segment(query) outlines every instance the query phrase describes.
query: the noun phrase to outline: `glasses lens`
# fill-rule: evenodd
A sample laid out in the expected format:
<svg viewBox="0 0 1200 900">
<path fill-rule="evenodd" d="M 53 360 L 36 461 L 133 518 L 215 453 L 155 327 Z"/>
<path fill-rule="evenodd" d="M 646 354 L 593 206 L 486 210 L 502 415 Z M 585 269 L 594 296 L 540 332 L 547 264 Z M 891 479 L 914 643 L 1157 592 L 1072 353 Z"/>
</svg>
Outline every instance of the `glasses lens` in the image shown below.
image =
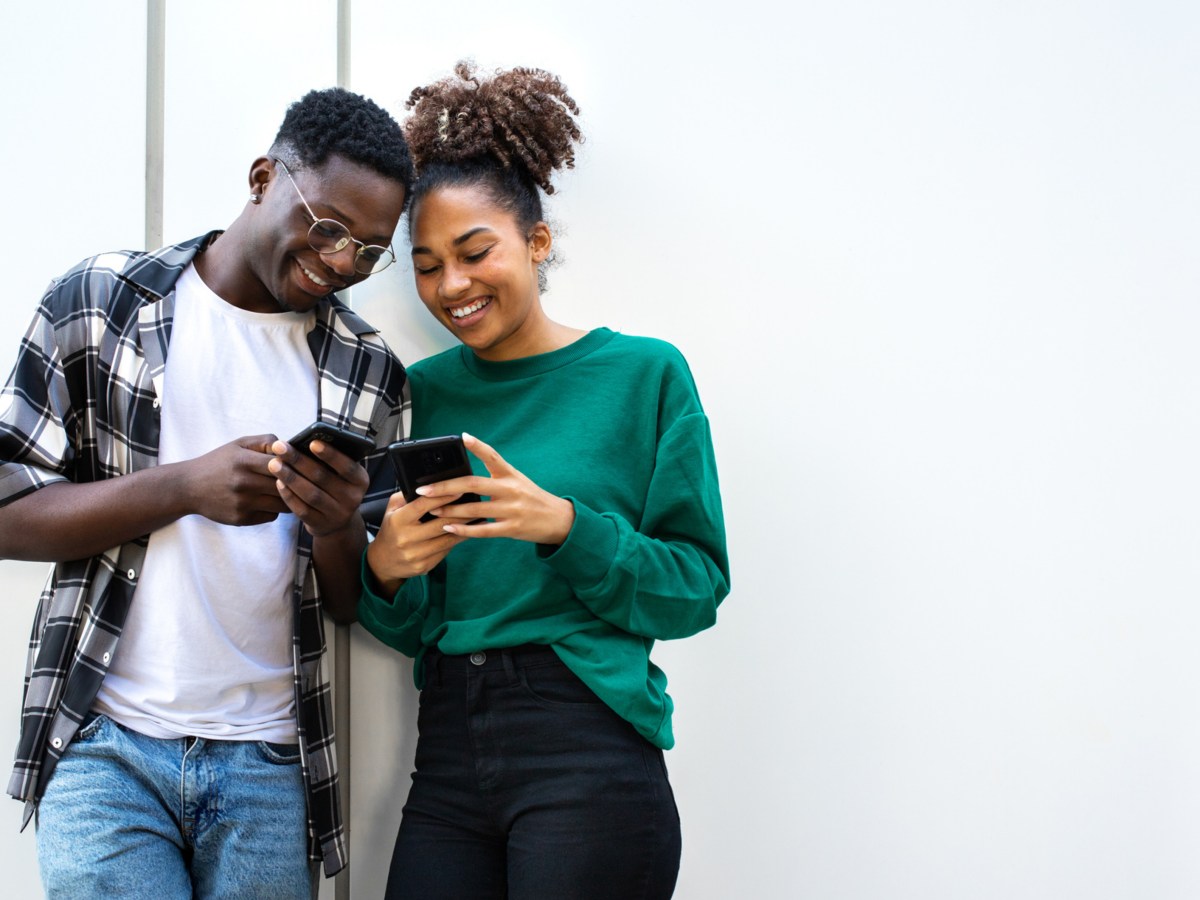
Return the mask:
<svg viewBox="0 0 1200 900">
<path fill-rule="evenodd" d="M 312 224 L 308 235 L 310 245 L 320 253 L 336 253 L 346 247 L 351 241 L 351 235 L 344 225 L 332 219 L 318 219 Z"/>
<path fill-rule="evenodd" d="M 375 245 L 367 245 L 361 248 L 355 262 L 355 269 L 362 274 L 375 274 L 387 268 L 394 262 L 395 258 L 391 249 Z"/>
</svg>

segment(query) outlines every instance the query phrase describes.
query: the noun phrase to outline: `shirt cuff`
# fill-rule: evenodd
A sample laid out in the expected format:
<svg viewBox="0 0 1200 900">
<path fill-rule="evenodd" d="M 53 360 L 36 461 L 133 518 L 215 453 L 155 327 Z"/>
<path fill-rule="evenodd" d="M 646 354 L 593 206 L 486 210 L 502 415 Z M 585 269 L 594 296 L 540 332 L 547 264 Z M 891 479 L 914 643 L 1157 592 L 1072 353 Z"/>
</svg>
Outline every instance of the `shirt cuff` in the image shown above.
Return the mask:
<svg viewBox="0 0 1200 900">
<path fill-rule="evenodd" d="M 608 574 L 616 555 L 618 544 L 618 531 L 616 523 L 609 518 L 598 513 L 571 497 L 565 497 L 574 505 L 575 517 L 571 530 L 563 543 L 556 547 L 538 545 L 538 555 L 563 576 L 579 591 L 597 586 Z"/>
</svg>

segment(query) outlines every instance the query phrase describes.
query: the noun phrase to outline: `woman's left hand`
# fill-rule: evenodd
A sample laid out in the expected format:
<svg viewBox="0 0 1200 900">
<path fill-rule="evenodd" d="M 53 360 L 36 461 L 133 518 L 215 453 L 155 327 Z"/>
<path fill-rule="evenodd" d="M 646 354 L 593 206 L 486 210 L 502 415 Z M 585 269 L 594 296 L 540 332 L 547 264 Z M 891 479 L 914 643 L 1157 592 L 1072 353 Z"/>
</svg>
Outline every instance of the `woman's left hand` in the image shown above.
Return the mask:
<svg viewBox="0 0 1200 900">
<path fill-rule="evenodd" d="M 440 517 L 465 519 L 484 518 L 491 520 L 477 524 L 446 524 L 445 532 L 471 538 L 503 537 L 550 545 L 560 545 L 570 532 L 575 516 L 574 506 L 570 501 L 547 492 L 505 461 L 496 450 L 478 438 L 463 433 L 465 447 L 485 465 L 490 477 L 474 476 L 456 478 L 417 489 L 418 494 L 428 497 L 461 494 L 471 492 L 491 498 L 482 502 L 453 504 L 434 509 L 433 514 Z"/>
</svg>

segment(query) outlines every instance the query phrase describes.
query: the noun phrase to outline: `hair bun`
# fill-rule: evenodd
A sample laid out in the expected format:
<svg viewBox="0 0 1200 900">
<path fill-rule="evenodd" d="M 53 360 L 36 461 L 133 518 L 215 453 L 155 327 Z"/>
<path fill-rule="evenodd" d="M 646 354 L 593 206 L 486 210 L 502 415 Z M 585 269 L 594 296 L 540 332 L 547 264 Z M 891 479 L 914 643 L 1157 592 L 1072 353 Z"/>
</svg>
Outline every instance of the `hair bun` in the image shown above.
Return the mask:
<svg viewBox="0 0 1200 900">
<path fill-rule="evenodd" d="M 580 110 L 558 77 L 542 69 L 519 67 L 480 76 L 471 61 L 459 61 L 453 75 L 412 91 L 405 106 L 412 111 L 404 125 L 405 135 L 418 170 L 431 163 L 457 163 L 487 157 L 495 160 L 504 168 L 519 167 L 548 194 L 555 192 L 550 180 L 553 172 L 574 166 L 574 145 L 584 140 L 575 119 Z"/>
</svg>

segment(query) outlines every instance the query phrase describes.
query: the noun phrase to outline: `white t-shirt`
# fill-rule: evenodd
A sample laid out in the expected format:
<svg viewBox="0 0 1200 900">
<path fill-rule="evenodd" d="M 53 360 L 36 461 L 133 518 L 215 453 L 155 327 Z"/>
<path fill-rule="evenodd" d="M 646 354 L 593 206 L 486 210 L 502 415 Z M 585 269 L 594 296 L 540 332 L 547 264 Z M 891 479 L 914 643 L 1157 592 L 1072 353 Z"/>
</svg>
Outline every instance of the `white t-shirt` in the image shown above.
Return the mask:
<svg viewBox="0 0 1200 900">
<path fill-rule="evenodd" d="M 186 736 L 293 743 L 297 740 L 292 655 L 293 616 L 292 589 L 299 521 L 293 514 L 281 514 L 271 523 L 255 526 L 225 526 L 194 514 L 153 532 L 120 642 L 94 707 L 133 730 L 161 739 Z M 313 313 L 253 313 L 232 306 L 208 289 L 192 265 L 177 282 L 175 314 L 163 382 L 159 462 L 165 464 L 194 458 L 239 437 L 271 433 L 286 440 L 316 418 L 318 372 L 306 339 L 315 322 Z"/>
</svg>

